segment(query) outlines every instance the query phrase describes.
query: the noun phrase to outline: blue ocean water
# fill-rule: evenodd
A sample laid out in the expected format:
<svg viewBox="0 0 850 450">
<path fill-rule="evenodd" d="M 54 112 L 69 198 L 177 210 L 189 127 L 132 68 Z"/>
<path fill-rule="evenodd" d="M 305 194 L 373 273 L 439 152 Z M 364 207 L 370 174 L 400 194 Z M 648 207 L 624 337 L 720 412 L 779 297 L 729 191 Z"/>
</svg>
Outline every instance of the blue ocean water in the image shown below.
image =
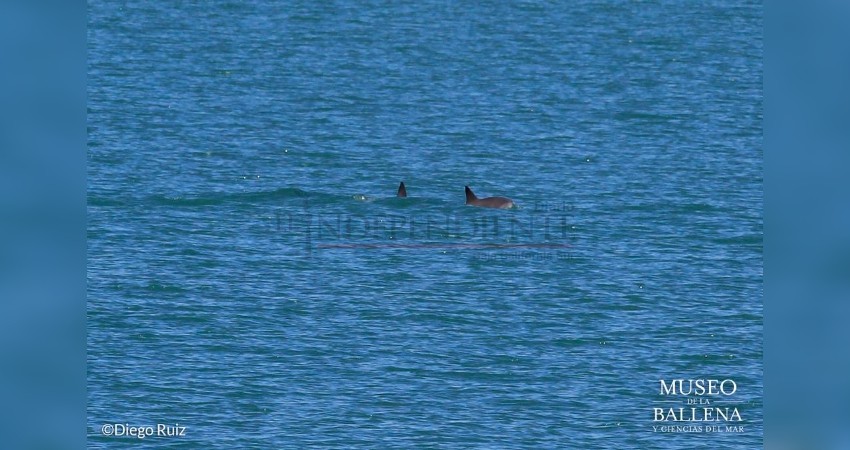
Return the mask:
<svg viewBox="0 0 850 450">
<path fill-rule="evenodd" d="M 456 2 L 452 1 L 214 2 L 148 2 L 128 0 L 88 4 L 88 440 L 90 449 L 127 446 L 205 448 L 759 448 L 762 440 L 763 273 L 762 2 L 697 1 Z M 654 407 L 691 407 L 659 394 L 659 379 L 733 379 L 738 390 L 710 406 L 738 407 L 742 421 L 715 424 L 742 426 L 744 431 L 712 432 L 706 423 L 655 421 Z M 102 427 L 108 425 L 186 427 L 183 436 L 107 436 Z M 464 206 L 465 184 L 482 196 L 509 196 L 519 207 L 508 211 Z M 394 198 L 402 179 L 411 197 Z"/>
</svg>

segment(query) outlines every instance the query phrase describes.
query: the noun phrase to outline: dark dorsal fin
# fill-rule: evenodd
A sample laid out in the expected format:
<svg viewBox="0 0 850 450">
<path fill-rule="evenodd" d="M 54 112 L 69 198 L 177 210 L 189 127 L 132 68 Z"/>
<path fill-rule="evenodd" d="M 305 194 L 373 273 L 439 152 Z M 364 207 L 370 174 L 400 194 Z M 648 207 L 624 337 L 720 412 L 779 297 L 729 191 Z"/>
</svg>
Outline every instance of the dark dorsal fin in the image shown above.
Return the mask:
<svg viewBox="0 0 850 450">
<path fill-rule="evenodd" d="M 402 181 L 399 186 L 397 193 L 397 197 L 407 197 L 407 194 L 405 185 L 403 181 Z"/>
<path fill-rule="evenodd" d="M 468 187 L 470 186 L 466 186 L 465 189 L 466 199 L 466 203 L 468 204 L 475 200 L 477 200 L 477 198 L 470 188 Z"/>
</svg>

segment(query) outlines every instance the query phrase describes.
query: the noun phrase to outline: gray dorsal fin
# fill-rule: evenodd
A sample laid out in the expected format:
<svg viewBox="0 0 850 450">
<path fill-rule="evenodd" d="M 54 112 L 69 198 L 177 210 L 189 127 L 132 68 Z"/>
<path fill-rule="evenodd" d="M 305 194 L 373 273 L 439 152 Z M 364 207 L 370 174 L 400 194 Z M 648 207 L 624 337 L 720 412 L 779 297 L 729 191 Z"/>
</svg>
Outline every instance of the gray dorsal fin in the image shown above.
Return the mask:
<svg viewBox="0 0 850 450">
<path fill-rule="evenodd" d="M 470 188 L 468 187 L 470 186 L 466 186 L 465 189 L 466 198 L 466 202 L 467 204 L 475 200 L 477 200 L 477 198 Z"/>
<path fill-rule="evenodd" d="M 399 185 L 397 193 L 397 197 L 407 197 L 407 193 L 405 185 L 403 181 Z"/>
</svg>

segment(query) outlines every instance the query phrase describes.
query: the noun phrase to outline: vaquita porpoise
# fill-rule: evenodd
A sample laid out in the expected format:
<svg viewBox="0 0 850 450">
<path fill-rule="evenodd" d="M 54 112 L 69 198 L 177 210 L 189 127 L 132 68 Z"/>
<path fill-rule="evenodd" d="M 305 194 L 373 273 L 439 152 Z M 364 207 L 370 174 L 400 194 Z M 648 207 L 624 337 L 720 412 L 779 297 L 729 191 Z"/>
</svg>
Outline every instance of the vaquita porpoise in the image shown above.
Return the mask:
<svg viewBox="0 0 850 450">
<path fill-rule="evenodd" d="M 478 198 L 468 186 L 465 187 L 466 200 L 466 204 L 469 205 L 482 207 L 506 209 L 515 207 L 511 199 L 504 197 L 496 197 Z"/>
</svg>

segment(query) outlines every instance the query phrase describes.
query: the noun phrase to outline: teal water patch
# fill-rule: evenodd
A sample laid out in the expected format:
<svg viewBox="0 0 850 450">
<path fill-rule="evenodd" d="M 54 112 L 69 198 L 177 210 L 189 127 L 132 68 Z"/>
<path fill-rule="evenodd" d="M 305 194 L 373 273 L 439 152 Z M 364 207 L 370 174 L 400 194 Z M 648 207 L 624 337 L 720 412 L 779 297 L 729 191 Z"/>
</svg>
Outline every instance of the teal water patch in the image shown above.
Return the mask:
<svg viewBox="0 0 850 450">
<path fill-rule="evenodd" d="M 268 202 L 276 200 L 283 200 L 305 198 L 311 195 L 305 191 L 297 188 L 280 188 L 276 190 L 252 192 L 228 193 L 220 193 L 195 196 L 179 196 L 157 195 L 150 197 L 151 203 L 155 205 L 184 207 L 187 206 L 215 206 L 230 203 L 259 203 Z"/>
</svg>

